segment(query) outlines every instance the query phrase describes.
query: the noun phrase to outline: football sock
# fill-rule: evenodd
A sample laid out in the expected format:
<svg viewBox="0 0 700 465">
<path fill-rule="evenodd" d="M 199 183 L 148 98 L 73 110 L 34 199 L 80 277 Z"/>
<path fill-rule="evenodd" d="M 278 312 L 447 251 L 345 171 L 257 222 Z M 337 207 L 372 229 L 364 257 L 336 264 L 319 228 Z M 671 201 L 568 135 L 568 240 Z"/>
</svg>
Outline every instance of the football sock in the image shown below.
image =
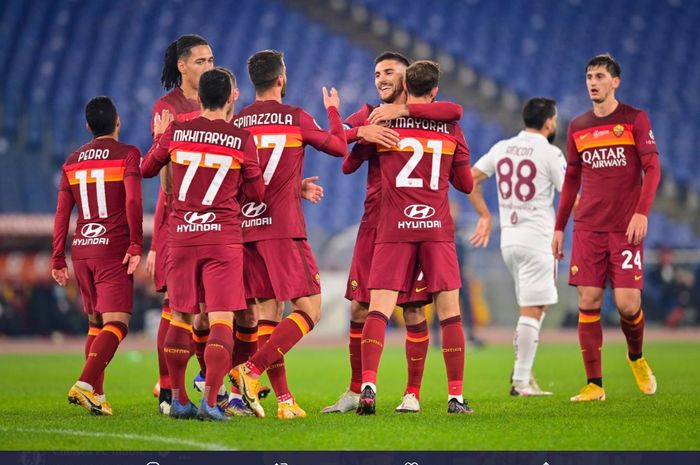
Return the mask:
<svg viewBox="0 0 700 465">
<path fill-rule="evenodd" d="M 427 353 L 429 346 L 429 334 L 426 320 L 414 325 L 406 325 L 406 329 L 405 354 L 407 363 L 408 373 L 407 386 L 404 394 L 413 393 L 417 399 L 420 399 L 420 391 Z"/>
<path fill-rule="evenodd" d="M 267 369 L 268 377 L 279 402 L 284 402 L 280 399 L 286 399 L 288 395 L 291 397 L 286 377 L 286 370 L 284 361 L 284 357 L 278 357 Z M 260 320 L 259 325 L 264 327 L 263 335 L 260 336 L 261 347 L 268 342 L 272 333 L 278 325 L 278 322 L 270 320 Z"/>
<path fill-rule="evenodd" d="M 370 311 L 364 325 L 361 341 L 361 355 L 362 377 L 363 387 L 366 382 L 376 385 L 378 367 L 383 350 L 385 335 L 388 323 L 388 318 L 382 313 L 378 311 Z"/>
<path fill-rule="evenodd" d="M 364 322 L 356 322 L 350 321 L 349 338 L 349 352 L 350 356 L 351 378 L 349 386 L 349 390 L 354 393 L 359 393 L 362 382 L 362 363 L 361 344 Z"/>
<path fill-rule="evenodd" d="M 204 352 L 204 357 L 208 368 L 205 383 L 205 395 L 209 406 L 212 407 L 217 404 L 217 395 L 222 383 L 223 377 L 230 371 L 231 367 L 233 343 L 233 324 L 225 320 L 212 320 L 210 327 L 210 332 Z"/>
<path fill-rule="evenodd" d="M 210 333 L 210 329 L 196 329 L 192 328 L 192 338 L 194 351 L 200 366 L 200 372 L 202 377 L 206 377 L 206 362 L 204 357 L 204 353 L 208 338 Z"/>
<path fill-rule="evenodd" d="M 640 308 L 632 317 L 628 318 L 621 316 L 620 319 L 620 325 L 627 341 L 628 351 L 628 355 L 631 361 L 635 361 L 642 357 L 643 337 L 645 322 L 643 310 Z"/>
<path fill-rule="evenodd" d="M 603 339 L 602 326 L 600 320 L 600 309 L 583 309 L 579 308 L 579 314 L 578 335 L 587 378 L 589 383 L 593 383 L 602 386 L 602 372 L 601 351 Z"/>
<path fill-rule="evenodd" d="M 295 310 L 287 317 L 275 328 L 266 344 L 254 354 L 246 365 L 250 369 L 253 376 L 258 376 L 277 360 L 286 353 L 311 330 L 315 327 L 312 319 L 304 312 L 300 310 Z"/>
<path fill-rule="evenodd" d="M 86 361 L 88 360 L 91 346 L 97 336 L 102 328 L 102 325 L 95 324 L 93 323 L 89 323 L 89 327 L 88 334 L 86 338 L 84 350 Z M 94 387 L 94 392 L 97 394 L 104 394 L 103 382 L 104 380 L 104 370 L 98 378 Z"/>
<path fill-rule="evenodd" d="M 445 363 L 448 383 L 448 395 L 453 396 L 462 396 L 465 356 L 465 338 L 460 315 L 441 320 L 440 324 L 442 331 L 442 350 Z"/>
<path fill-rule="evenodd" d="M 234 340 L 232 366 L 236 366 L 247 361 L 257 350 L 259 345 L 258 325 L 251 327 L 243 327 L 236 324 Z"/>
<path fill-rule="evenodd" d="M 159 381 L 161 389 L 170 389 L 171 385 L 164 353 L 163 350 L 164 344 L 171 318 L 169 299 L 165 298 L 162 304 L 162 312 L 157 334 L 157 349 L 159 372 Z"/>
<path fill-rule="evenodd" d="M 91 345 L 83 371 L 80 376 L 79 380 L 95 387 L 100 376 L 104 371 L 106 367 L 112 359 L 120 343 L 128 333 L 128 326 L 121 322 L 112 321 L 105 324 Z"/>
<path fill-rule="evenodd" d="M 173 398 L 176 398 L 181 405 L 186 405 L 189 400 L 185 385 L 185 377 L 187 364 L 192 354 L 192 330 L 191 325 L 178 321 L 173 320 L 170 324 L 165 340 L 164 351 L 171 380 Z"/>
<path fill-rule="evenodd" d="M 517 323 L 513 344 L 515 352 L 515 361 L 513 375 L 513 382 L 526 383 L 530 380 L 532 368 L 537 350 L 540 324 L 538 319 L 526 316 L 520 316 Z"/>
</svg>

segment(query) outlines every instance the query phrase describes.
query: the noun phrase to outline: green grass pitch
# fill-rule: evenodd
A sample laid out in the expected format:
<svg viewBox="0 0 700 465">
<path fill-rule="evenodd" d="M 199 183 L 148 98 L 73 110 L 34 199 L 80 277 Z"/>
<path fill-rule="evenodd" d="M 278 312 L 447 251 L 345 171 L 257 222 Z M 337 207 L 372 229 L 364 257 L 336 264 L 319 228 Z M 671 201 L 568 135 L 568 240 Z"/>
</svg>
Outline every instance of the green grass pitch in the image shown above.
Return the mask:
<svg viewBox="0 0 700 465">
<path fill-rule="evenodd" d="M 577 344 L 542 344 L 535 367 L 541 386 L 556 393 L 552 398 L 510 398 L 508 379 L 512 364 L 512 347 L 492 345 L 481 350 L 468 350 L 465 377 L 465 394 L 476 413 L 470 416 L 449 417 L 446 413 L 446 384 L 441 353 L 433 348 L 428 355 L 419 414 L 395 414 L 406 380 L 403 347 L 387 347 L 381 364 L 378 383 L 378 409 L 376 417 L 359 417 L 353 413 L 321 415 L 318 410 L 330 403 L 345 389 L 349 374 L 345 347 L 300 347 L 286 357 L 290 387 L 310 416 L 304 420 L 278 421 L 274 397 L 263 401 L 268 418 L 235 418 L 227 424 L 172 420 L 157 414 L 156 402 L 151 393 L 157 370 L 155 353 L 120 352 L 109 367 L 106 384 L 107 393 L 115 413 L 113 417 L 95 417 L 66 401 L 66 392 L 81 370 L 82 354 L 28 355 L 0 355 L 0 419 L 0 450 L 179 450 L 220 449 L 249 450 L 700 450 L 700 343 L 648 343 L 644 350 L 660 382 L 656 396 L 646 397 L 638 391 L 625 359 L 624 344 L 608 344 L 603 348 L 605 385 L 608 401 L 588 404 L 571 404 L 568 399 L 581 388 L 585 378 Z M 189 381 L 194 373 L 196 361 L 192 359 Z M 198 402 L 199 394 L 191 392 L 192 399 Z"/>
</svg>

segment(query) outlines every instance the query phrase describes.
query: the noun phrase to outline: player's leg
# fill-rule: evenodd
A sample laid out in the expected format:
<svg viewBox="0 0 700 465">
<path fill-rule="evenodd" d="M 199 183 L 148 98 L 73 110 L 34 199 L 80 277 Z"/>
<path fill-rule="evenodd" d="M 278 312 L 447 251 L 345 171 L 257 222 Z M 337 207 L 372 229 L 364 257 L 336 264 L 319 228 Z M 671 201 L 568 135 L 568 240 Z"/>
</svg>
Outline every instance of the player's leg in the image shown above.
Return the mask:
<svg viewBox="0 0 700 465">
<path fill-rule="evenodd" d="M 406 327 L 405 352 L 408 373 L 406 389 L 401 403 L 396 409 L 397 412 L 404 413 L 415 413 L 420 411 L 420 392 L 423 374 L 428 350 L 430 342 L 427 324 L 423 307 L 419 306 L 406 306 L 403 310 L 404 319 Z"/>
<path fill-rule="evenodd" d="M 259 348 L 261 335 L 271 333 L 272 329 L 265 326 L 259 326 L 258 313 L 255 299 L 249 299 L 245 310 L 234 313 L 234 328 L 235 332 L 232 359 L 232 368 L 246 362 Z M 253 416 L 255 414 L 244 401 L 239 389 L 231 382 L 230 389 L 230 393 L 226 410 L 226 414 L 230 416 Z"/>
<path fill-rule="evenodd" d="M 206 375 L 202 398 L 199 409 L 198 415 L 201 419 L 222 421 L 229 419 L 224 413 L 224 408 L 218 404 L 221 400 L 218 394 L 223 384 L 224 375 L 230 371 L 231 366 L 233 343 L 233 311 L 213 311 L 209 313 L 210 332 L 204 352 L 205 363 L 208 368 Z M 227 402 L 227 395 L 223 400 Z"/>
<path fill-rule="evenodd" d="M 198 391 L 203 392 L 206 375 L 206 363 L 204 355 L 205 350 L 210 333 L 209 320 L 206 310 L 206 306 L 203 302 L 203 295 L 200 299 L 200 312 L 194 316 L 192 324 L 192 337 L 193 351 L 197 359 L 200 369 L 193 381 L 193 385 Z"/>
<path fill-rule="evenodd" d="M 614 301 L 620 315 L 620 325 L 626 339 L 628 349 L 627 359 L 639 389 L 644 394 L 651 395 L 656 392 L 657 384 L 656 378 L 643 354 L 643 340 L 645 320 L 641 302 L 641 291 L 643 287 L 644 268 L 643 263 L 643 243 L 636 245 L 630 245 L 624 233 L 611 233 L 609 241 L 610 251 L 609 271 L 612 283 Z"/>
<path fill-rule="evenodd" d="M 512 383 L 510 394 L 514 396 L 535 396 L 550 395 L 553 393 L 535 387 L 534 377 L 532 371 L 539 341 L 539 334 L 542 322 L 547 308 L 546 304 L 541 306 L 521 306 L 519 312 L 519 318 L 517 322 L 513 343 L 515 354 L 515 361 L 513 370 Z"/>
<path fill-rule="evenodd" d="M 159 407 L 159 412 L 165 414 L 169 414 L 172 395 L 170 378 L 167 367 L 167 363 L 165 358 L 164 347 L 165 340 L 170 323 L 171 315 L 170 303 L 166 291 L 162 303 L 161 316 L 158 328 L 157 337 L 157 353 L 159 373 L 159 377 L 158 382 L 154 388 L 154 395 L 158 397 Z"/>
</svg>

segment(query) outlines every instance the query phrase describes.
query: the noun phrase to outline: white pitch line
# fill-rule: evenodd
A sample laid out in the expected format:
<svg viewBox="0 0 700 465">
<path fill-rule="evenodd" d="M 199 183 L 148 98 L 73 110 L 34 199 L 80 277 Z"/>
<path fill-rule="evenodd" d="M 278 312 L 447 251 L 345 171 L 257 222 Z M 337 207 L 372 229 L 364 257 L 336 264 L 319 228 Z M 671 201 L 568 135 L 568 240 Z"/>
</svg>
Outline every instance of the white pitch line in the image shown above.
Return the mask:
<svg viewBox="0 0 700 465">
<path fill-rule="evenodd" d="M 150 441 L 182 446 L 189 446 L 195 448 L 207 450 L 237 450 L 227 445 L 214 443 L 193 441 L 192 440 L 152 435 L 145 435 L 122 433 L 97 432 L 74 430 L 43 428 L 11 428 L 0 426 L 0 431 L 29 433 L 61 434 L 63 435 L 93 437 L 109 437 L 129 440 Z"/>
</svg>

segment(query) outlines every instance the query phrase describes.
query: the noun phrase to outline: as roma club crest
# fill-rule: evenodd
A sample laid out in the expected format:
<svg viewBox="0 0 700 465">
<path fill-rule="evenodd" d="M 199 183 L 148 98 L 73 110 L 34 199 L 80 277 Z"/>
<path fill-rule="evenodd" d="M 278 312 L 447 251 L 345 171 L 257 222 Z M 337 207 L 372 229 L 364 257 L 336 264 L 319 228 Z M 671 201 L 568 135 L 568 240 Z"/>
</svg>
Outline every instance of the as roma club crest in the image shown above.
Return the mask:
<svg viewBox="0 0 700 465">
<path fill-rule="evenodd" d="M 578 266 L 574 265 L 572 266 L 571 267 L 571 273 L 572 275 L 576 275 L 577 274 L 579 270 Z"/>
<path fill-rule="evenodd" d="M 624 132 L 625 129 L 623 125 L 619 124 L 615 126 L 614 125 L 613 132 L 616 137 L 621 137 Z"/>
</svg>

